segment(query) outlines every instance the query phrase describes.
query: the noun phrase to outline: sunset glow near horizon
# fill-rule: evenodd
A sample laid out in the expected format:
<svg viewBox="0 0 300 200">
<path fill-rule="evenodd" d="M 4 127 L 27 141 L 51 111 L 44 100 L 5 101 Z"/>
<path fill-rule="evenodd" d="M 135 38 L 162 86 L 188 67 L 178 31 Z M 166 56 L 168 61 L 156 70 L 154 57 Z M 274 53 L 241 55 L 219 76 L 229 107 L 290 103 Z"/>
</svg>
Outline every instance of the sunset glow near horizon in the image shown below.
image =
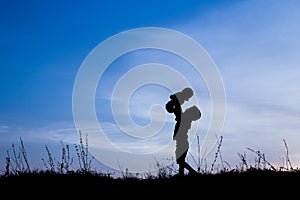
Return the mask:
<svg viewBox="0 0 300 200">
<path fill-rule="evenodd" d="M 81 67 L 90 53 L 102 42 L 115 35 L 128 30 L 145 27 L 159 27 L 177 31 L 190 37 L 201 45 L 214 62 L 222 79 L 226 94 L 226 116 L 221 134 L 223 138 L 221 148 L 222 161 L 226 161 L 226 167 L 234 168 L 242 163 L 238 155 L 246 153 L 249 164 L 255 164 L 255 154 L 248 149 L 258 150 L 264 153 L 268 162 L 277 167 L 286 166 L 286 149 L 284 140 L 288 147 L 290 160 L 294 167 L 300 166 L 300 148 L 298 144 L 300 140 L 300 85 L 298 81 L 300 73 L 300 41 L 298 37 L 300 33 L 300 2 L 295 0 L 216 1 L 186 1 L 178 3 L 173 1 L 153 1 L 146 3 L 135 1 L 122 2 L 112 1 L 103 3 L 96 1 L 81 2 L 77 1 L 54 1 L 47 3 L 36 1 L 24 2 L 20 1 L 0 2 L 1 67 L 0 80 L 1 97 L 0 103 L 0 173 L 5 172 L 5 158 L 13 143 L 17 146 L 21 137 L 28 152 L 29 161 L 34 167 L 44 167 L 41 159 L 47 157 L 45 143 L 59 160 L 61 152 L 61 141 L 66 144 L 78 143 L 78 132 L 75 125 L 72 107 L 72 98 L 75 81 Z M 164 106 L 171 93 L 169 88 L 162 87 L 156 84 L 148 84 L 135 91 L 129 99 L 129 110 L 132 119 L 137 126 L 145 126 L 152 122 L 165 124 L 156 137 L 151 138 L 151 133 L 141 141 L 137 143 L 125 133 L 116 123 L 112 108 L 118 100 L 118 95 L 113 96 L 116 84 L 121 80 L 129 82 L 125 74 L 140 66 L 166 66 L 182 75 L 193 87 L 196 99 L 186 105 L 187 107 L 197 102 L 203 116 L 197 123 L 198 128 L 191 145 L 188 162 L 196 168 L 198 146 L 196 135 L 203 141 L 212 116 L 212 104 L 207 84 L 189 63 L 177 56 L 168 52 L 150 49 L 142 49 L 122 55 L 105 70 L 95 92 L 95 103 L 96 115 L 103 131 L 112 143 L 125 151 L 141 153 L 140 161 L 116 157 L 115 150 L 93 138 L 89 138 L 90 147 L 98 150 L 90 153 L 103 154 L 102 158 L 109 160 L 121 168 L 135 169 L 145 165 L 154 170 L 156 159 L 167 164 L 174 155 L 172 136 L 175 121 L 173 116 L 168 113 L 164 113 L 157 107 L 151 113 L 149 109 L 155 105 Z M 201 167 L 212 164 L 216 150 L 216 146 L 204 159 Z M 218 157 L 216 168 L 224 166 Z M 171 88 L 179 88 L 186 85 L 177 83 Z M 157 72 L 156 80 L 160 78 L 168 78 Z M 146 74 L 136 79 L 143 80 L 149 78 Z M 150 157 L 142 156 L 150 152 L 155 153 Z M 81 130 L 89 135 L 91 130 Z M 196 122 L 191 131 L 196 130 Z M 163 149 L 170 143 L 170 148 Z"/>
</svg>

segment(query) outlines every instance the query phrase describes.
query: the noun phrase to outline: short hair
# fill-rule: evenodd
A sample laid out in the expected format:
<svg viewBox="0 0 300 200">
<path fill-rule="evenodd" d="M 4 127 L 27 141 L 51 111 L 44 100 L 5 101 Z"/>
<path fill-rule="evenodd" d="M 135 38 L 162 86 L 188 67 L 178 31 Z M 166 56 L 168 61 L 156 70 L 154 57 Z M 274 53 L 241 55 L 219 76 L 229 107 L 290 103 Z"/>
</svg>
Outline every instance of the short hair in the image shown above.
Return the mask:
<svg viewBox="0 0 300 200">
<path fill-rule="evenodd" d="M 171 99 L 175 96 L 181 105 L 182 104 L 183 104 L 184 101 L 186 101 L 193 96 L 194 93 L 192 89 L 188 87 L 186 88 L 183 89 L 183 90 L 172 95 L 171 94 Z"/>
<path fill-rule="evenodd" d="M 194 92 L 193 91 L 191 88 L 187 87 L 188 88 L 184 88 L 182 91 L 182 92 L 184 95 L 184 96 L 188 97 L 192 97 Z"/>
<path fill-rule="evenodd" d="M 189 118 L 194 121 L 198 120 L 199 118 L 200 120 L 201 114 L 201 113 L 198 107 L 194 105 L 195 106 L 192 106 L 186 109 L 185 113 L 188 117 Z"/>
</svg>

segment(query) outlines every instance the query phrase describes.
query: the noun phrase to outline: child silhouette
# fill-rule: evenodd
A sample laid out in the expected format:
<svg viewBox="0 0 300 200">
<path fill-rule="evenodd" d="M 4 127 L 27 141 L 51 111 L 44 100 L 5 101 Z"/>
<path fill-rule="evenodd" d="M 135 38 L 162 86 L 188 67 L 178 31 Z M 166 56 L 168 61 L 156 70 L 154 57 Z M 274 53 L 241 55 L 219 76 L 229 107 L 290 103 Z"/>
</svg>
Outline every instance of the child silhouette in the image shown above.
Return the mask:
<svg viewBox="0 0 300 200">
<path fill-rule="evenodd" d="M 170 96 L 171 100 L 167 102 L 166 106 L 166 110 L 170 113 L 174 113 L 176 122 L 174 130 L 173 138 L 176 142 L 176 148 L 175 153 L 176 157 L 176 161 L 179 166 L 179 175 L 184 175 L 184 169 L 186 169 L 191 173 L 197 173 L 185 160 L 189 147 L 188 136 L 188 132 L 191 127 L 192 122 L 197 120 L 201 118 L 201 113 L 198 107 L 194 105 L 188 108 L 183 112 L 181 107 L 184 102 L 189 100 L 193 95 L 193 90 L 190 88 L 186 88 L 179 92 L 174 94 Z"/>
</svg>

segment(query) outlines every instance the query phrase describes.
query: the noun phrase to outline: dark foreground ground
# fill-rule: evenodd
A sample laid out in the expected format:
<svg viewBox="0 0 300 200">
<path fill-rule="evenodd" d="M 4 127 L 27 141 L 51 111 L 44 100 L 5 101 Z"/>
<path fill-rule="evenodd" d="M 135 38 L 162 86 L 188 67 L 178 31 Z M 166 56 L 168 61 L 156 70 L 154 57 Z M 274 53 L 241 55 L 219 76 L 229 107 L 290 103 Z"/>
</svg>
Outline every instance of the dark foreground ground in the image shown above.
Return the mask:
<svg viewBox="0 0 300 200">
<path fill-rule="evenodd" d="M 113 198 L 123 199 L 134 198 L 144 199 L 155 198 L 168 198 L 175 197 L 185 199 L 191 198 L 196 199 L 229 199 L 260 199 L 265 198 L 270 199 L 271 197 L 288 199 L 293 196 L 298 199 L 300 195 L 300 171 L 282 172 L 265 170 L 261 171 L 235 172 L 229 172 L 217 174 L 205 174 L 189 175 L 182 177 L 175 176 L 166 178 L 139 179 L 135 178 L 114 178 L 107 176 L 91 174 L 65 174 L 35 173 L 18 175 L 2 176 L 0 179 L 0 192 L 2 197 L 29 198 L 48 199 L 52 198 L 59 199 L 65 198 L 69 199 L 88 198 L 94 198 L 98 199 Z"/>
</svg>

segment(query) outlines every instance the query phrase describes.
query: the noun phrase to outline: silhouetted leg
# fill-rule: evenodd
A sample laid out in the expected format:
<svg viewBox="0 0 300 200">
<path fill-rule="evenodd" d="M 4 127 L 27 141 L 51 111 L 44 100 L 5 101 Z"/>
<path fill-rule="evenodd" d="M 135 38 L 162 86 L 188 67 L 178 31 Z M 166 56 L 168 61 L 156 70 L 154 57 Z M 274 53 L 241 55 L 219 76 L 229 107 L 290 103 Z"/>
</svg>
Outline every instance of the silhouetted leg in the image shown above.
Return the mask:
<svg viewBox="0 0 300 200">
<path fill-rule="evenodd" d="M 182 176 L 184 175 L 184 163 L 180 163 L 179 166 L 179 175 Z"/>
<path fill-rule="evenodd" d="M 178 142 L 176 147 L 177 147 L 175 151 L 176 157 L 176 161 L 179 166 L 179 175 L 184 175 L 184 169 L 186 168 L 185 159 L 185 158 L 187 154 L 187 150 L 186 149 L 188 148 L 182 148 L 183 145 L 178 145 Z M 183 151 L 184 150 L 186 151 Z"/>
<path fill-rule="evenodd" d="M 174 140 L 179 128 L 180 124 L 180 119 L 176 121 L 178 122 L 175 124 L 175 126 L 173 136 L 173 140 Z"/>
<path fill-rule="evenodd" d="M 187 163 L 185 161 L 183 164 L 184 168 L 185 168 L 190 172 L 188 173 L 194 174 L 198 173 Z"/>
<path fill-rule="evenodd" d="M 177 161 L 176 159 L 178 166 L 179 164 L 179 175 L 183 175 L 182 176 L 184 175 L 185 163 L 185 159 L 187 152 L 184 152 L 184 153 L 180 155 L 180 153 L 181 153 L 179 148 L 176 149 L 176 153 Z"/>
</svg>

